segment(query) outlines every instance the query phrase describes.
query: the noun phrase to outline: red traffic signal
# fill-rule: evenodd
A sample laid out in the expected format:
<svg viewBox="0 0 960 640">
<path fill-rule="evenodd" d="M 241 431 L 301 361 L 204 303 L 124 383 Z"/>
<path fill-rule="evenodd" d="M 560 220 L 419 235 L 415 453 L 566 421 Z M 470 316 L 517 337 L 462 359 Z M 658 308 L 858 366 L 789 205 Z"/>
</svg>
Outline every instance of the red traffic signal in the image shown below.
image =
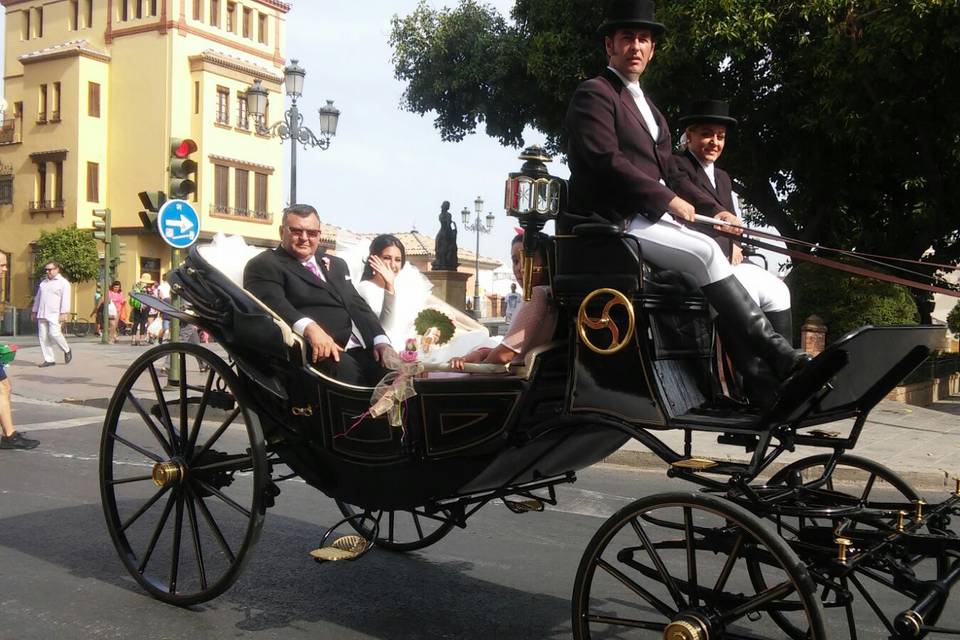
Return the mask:
<svg viewBox="0 0 960 640">
<path fill-rule="evenodd" d="M 180 159 L 187 158 L 192 153 L 197 151 L 198 147 L 195 141 L 191 139 L 185 139 L 173 138 L 171 141 L 171 155 Z"/>
</svg>

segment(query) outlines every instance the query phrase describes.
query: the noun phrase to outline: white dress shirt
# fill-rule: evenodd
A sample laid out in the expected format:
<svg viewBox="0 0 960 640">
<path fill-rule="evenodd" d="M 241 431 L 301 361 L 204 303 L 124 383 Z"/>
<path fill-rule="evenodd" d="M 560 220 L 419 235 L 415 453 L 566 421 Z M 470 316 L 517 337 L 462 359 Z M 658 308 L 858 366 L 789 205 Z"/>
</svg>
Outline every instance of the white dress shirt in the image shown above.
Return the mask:
<svg viewBox="0 0 960 640">
<path fill-rule="evenodd" d="M 655 142 L 659 139 L 659 126 L 640 86 L 638 81 L 631 82 L 616 69 L 608 66 L 621 80 L 631 95 L 642 116 L 651 136 Z"/>
<path fill-rule="evenodd" d="M 355 323 L 352 322 L 351 337 L 345 348 L 347 350 L 354 348 L 365 348 L 361 333 Z M 316 261 L 315 256 L 311 256 L 306 260 L 301 263 L 307 270 L 319 275 L 317 276 L 324 282 L 326 282 L 326 277 L 323 270 Z M 293 324 L 293 332 L 302 337 L 307 326 L 316 321 L 308 317 L 303 317 Z M 390 344 L 390 339 L 384 334 L 374 337 L 374 345 L 386 344 Z"/>
<path fill-rule="evenodd" d="M 53 322 L 59 323 L 60 315 L 69 313 L 71 301 L 71 289 L 69 281 L 59 273 L 52 279 L 45 277 L 40 282 L 37 295 L 34 300 L 32 311 L 38 318 Z"/>
</svg>

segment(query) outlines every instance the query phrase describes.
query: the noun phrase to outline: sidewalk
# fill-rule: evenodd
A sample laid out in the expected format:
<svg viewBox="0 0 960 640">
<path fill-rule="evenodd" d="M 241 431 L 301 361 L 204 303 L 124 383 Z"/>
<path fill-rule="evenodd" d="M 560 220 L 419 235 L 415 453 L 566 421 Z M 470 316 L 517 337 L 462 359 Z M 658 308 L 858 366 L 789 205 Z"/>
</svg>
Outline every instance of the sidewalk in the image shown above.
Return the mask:
<svg viewBox="0 0 960 640">
<path fill-rule="evenodd" d="M 915 487 L 931 492 L 955 488 L 951 478 L 960 474 L 960 396 L 925 407 L 917 407 L 885 400 L 875 408 L 865 426 L 857 446 L 851 453 L 877 461 L 896 471 Z M 59 353 L 57 367 L 37 368 L 42 359 L 36 337 L 19 336 L 14 338 L 0 336 L 0 340 L 17 344 L 20 348 L 17 358 L 8 369 L 16 397 L 56 402 L 67 402 L 105 408 L 120 378 L 131 362 L 149 347 L 131 347 L 128 337 L 116 345 L 101 345 L 95 337 L 67 338 L 75 354 L 71 365 L 63 365 Z M 666 469 L 664 463 L 637 441 L 630 441 L 605 462 L 645 469 Z M 746 461 L 748 457 L 742 448 L 717 444 L 715 437 L 707 433 L 694 434 L 693 455 L 720 460 Z M 795 452 L 785 454 L 772 465 L 771 473 L 790 462 L 813 454 L 830 452 L 826 449 L 798 448 Z M 655 434 L 678 452 L 682 449 L 682 431 L 662 431 Z M 821 426 L 824 430 L 846 433 L 852 420 Z"/>
</svg>

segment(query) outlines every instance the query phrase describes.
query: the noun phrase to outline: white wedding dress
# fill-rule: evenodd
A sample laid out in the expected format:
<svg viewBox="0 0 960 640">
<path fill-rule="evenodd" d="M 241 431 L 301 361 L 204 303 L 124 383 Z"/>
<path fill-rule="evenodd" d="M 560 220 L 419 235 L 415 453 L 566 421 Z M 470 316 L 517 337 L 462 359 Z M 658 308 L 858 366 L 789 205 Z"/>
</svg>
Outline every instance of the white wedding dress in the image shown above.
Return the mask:
<svg viewBox="0 0 960 640">
<path fill-rule="evenodd" d="M 428 308 L 440 311 L 452 319 L 455 329 L 454 336 L 445 344 L 432 348 L 429 352 L 418 354 L 422 362 L 447 362 L 450 358 L 463 356 L 479 347 L 495 347 L 500 341 L 500 337 L 492 338 L 485 327 L 464 313 L 431 294 L 432 284 L 417 268 L 408 262 L 397 275 L 394 284 L 394 307 L 388 323 L 384 328 L 392 344 L 398 351 L 404 348 L 406 340 L 417 337 L 414 321 L 421 311 Z M 368 256 L 367 247 L 343 242 L 338 238 L 336 255 L 348 263 L 353 284 L 378 317 L 382 311 L 385 291 L 371 280 L 361 281 L 363 267 Z"/>
</svg>

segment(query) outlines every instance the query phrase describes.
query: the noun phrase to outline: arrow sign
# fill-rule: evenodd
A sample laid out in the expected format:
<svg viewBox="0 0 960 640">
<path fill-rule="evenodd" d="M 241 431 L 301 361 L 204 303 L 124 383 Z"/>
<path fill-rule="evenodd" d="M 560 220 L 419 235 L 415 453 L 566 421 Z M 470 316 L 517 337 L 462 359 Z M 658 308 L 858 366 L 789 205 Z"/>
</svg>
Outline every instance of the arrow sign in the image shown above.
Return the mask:
<svg viewBox="0 0 960 640">
<path fill-rule="evenodd" d="M 199 219 L 198 215 L 189 202 L 183 200 L 176 199 L 165 202 L 158 212 L 157 224 L 158 230 L 164 242 L 173 247 L 179 249 L 191 246 L 197 239 L 199 235 Z"/>
</svg>

